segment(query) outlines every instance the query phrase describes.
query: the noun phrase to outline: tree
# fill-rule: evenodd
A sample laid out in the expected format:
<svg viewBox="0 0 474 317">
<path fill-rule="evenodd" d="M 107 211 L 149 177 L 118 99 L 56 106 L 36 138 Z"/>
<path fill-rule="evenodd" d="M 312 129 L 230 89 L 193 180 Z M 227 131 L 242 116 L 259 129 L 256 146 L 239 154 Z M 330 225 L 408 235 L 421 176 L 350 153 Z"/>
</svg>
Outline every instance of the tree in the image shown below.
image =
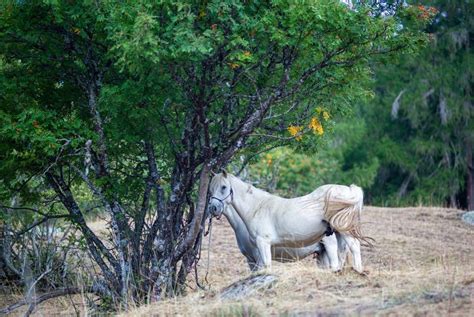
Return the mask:
<svg viewBox="0 0 474 317">
<path fill-rule="evenodd" d="M 357 116 L 368 127 L 360 139 L 346 152 L 342 161 L 351 171 L 352 166 L 377 158 L 380 166 L 367 192 L 373 203 L 406 204 L 445 204 L 453 207 L 474 208 L 472 142 L 474 136 L 472 94 L 472 68 L 470 64 L 472 53 L 470 49 L 472 40 L 473 6 L 469 1 L 420 1 L 418 6 L 411 7 L 419 12 L 418 19 L 428 19 L 430 15 L 436 15 L 426 29 L 430 34 L 430 45 L 418 54 L 409 54 L 401 56 L 399 61 L 377 67 L 375 88 L 376 97 L 372 102 L 362 106 Z"/>
<path fill-rule="evenodd" d="M 91 290 L 125 308 L 130 299 L 141 303 L 151 294 L 156 299 L 179 293 L 187 275 L 197 261 L 206 216 L 205 212 L 210 172 L 226 165 L 237 153 L 251 155 L 293 142 L 305 147 L 315 146 L 320 138 L 319 132 L 326 123 L 319 117 L 318 106 L 334 115 L 345 112 L 357 97 L 368 94 L 369 62 L 378 56 L 413 50 L 424 40 L 415 27 L 398 28 L 408 11 L 403 10 L 391 17 L 374 17 L 366 7 L 354 12 L 336 1 L 286 2 L 199 1 L 184 3 L 178 1 L 98 2 L 85 0 L 72 2 L 42 1 L 4 1 L 0 20 L 1 70 L 0 84 L 2 88 L 0 144 L 2 184 L 5 188 L 3 200 L 15 193 L 25 196 L 24 202 L 33 205 L 45 193 L 52 196 L 52 202 L 60 202 L 82 234 L 89 253 L 102 272 Z M 89 228 L 85 220 L 85 209 L 77 198 L 79 188 L 87 188 L 109 217 L 112 235 L 106 243 Z M 33 190 L 28 181 L 33 179 L 47 187 L 43 193 Z"/>
</svg>

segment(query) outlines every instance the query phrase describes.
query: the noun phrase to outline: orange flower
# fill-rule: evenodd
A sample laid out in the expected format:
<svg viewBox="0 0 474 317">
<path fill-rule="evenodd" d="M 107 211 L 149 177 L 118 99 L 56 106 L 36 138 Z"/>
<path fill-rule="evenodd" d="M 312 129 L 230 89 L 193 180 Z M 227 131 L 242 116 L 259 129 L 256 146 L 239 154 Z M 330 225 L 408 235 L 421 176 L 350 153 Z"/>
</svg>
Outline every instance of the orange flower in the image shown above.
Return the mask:
<svg viewBox="0 0 474 317">
<path fill-rule="evenodd" d="M 330 116 L 329 112 L 325 110 L 321 107 L 318 107 L 315 109 L 317 114 L 322 116 L 323 117 L 325 121 L 329 120 Z"/>
<path fill-rule="evenodd" d="M 299 126 L 289 126 L 287 129 L 291 136 L 295 138 L 297 141 L 301 141 L 302 139 L 302 131 L 303 127 Z"/>
<path fill-rule="evenodd" d="M 236 63 L 228 63 L 229 66 L 234 70 L 240 67 L 240 65 Z"/>
<path fill-rule="evenodd" d="M 428 8 L 422 5 L 418 5 L 417 7 L 420 12 L 418 16 L 421 19 L 426 20 L 430 18 L 438 13 L 438 11 L 436 8 L 432 7 L 430 7 Z"/>
<path fill-rule="evenodd" d="M 329 112 L 325 111 L 323 111 L 322 115 L 325 121 L 329 120 L 330 116 Z"/>
<path fill-rule="evenodd" d="M 268 166 L 272 165 L 273 160 L 272 159 L 272 155 L 270 154 L 266 154 L 266 162 Z"/>
<path fill-rule="evenodd" d="M 324 131 L 323 127 L 319 120 L 315 117 L 313 117 L 310 122 L 309 127 L 315 134 L 321 135 L 325 132 Z"/>
</svg>

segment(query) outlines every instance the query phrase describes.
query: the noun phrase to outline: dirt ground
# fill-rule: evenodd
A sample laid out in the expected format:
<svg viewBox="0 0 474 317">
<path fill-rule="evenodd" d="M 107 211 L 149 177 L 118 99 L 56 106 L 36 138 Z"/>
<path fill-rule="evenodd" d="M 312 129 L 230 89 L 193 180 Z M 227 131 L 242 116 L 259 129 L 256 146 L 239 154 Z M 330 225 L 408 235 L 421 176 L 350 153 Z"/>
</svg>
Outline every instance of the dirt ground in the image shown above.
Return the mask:
<svg viewBox="0 0 474 317">
<path fill-rule="evenodd" d="M 272 272 L 278 279 L 277 283 L 270 289 L 239 301 L 219 299 L 219 293 L 223 288 L 250 275 L 245 259 L 239 252 L 233 232 L 225 219 L 214 221 L 210 251 L 207 253 L 209 240 L 205 240 L 199 268 L 199 277 L 206 290 L 199 290 L 191 276 L 187 296 L 142 307 L 122 315 L 127 317 L 136 316 L 309 316 L 355 315 L 426 316 L 474 316 L 474 227 L 461 221 L 462 211 L 440 208 L 391 208 L 365 207 L 363 217 L 363 231 L 376 240 L 375 247 L 362 249 L 363 263 L 370 274 L 365 278 L 347 268 L 339 275 L 317 268 L 312 257 L 299 262 L 286 264 L 274 262 Z M 64 298 L 56 302 L 42 304 L 36 315 L 41 316 L 64 315 L 76 315 L 78 311 L 72 309 L 71 300 Z M 80 296 L 72 298 L 79 307 L 82 301 Z M 84 314 L 84 310 L 80 309 L 80 315 Z"/>
</svg>

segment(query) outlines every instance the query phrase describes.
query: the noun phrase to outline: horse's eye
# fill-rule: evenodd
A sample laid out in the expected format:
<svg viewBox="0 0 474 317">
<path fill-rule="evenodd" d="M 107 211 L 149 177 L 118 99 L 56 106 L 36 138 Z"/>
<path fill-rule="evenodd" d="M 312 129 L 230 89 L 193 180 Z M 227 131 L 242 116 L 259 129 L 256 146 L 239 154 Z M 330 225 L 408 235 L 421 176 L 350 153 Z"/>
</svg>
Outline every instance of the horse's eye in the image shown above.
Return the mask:
<svg viewBox="0 0 474 317">
<path fill-rule="evenodd" d="M 221 189 L 223 192 L 227 187 L 226 186 L 222 186 Z"/>
</svg>

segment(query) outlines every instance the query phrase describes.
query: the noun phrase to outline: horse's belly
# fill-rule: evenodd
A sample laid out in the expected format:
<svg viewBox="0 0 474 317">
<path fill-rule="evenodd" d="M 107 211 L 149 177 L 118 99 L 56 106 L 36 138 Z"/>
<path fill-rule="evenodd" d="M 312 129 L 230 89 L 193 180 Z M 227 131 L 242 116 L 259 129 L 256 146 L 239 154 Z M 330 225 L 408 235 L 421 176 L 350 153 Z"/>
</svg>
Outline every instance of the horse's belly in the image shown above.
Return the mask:
<svg viewBox="0 0 474 317">
<path fill-rule="evenodd" d="M 315 243 L 321 240 L 328 226 L 322 221 L 322 217 L 318 215 L 303 216 L 297 217 L 297 216 L 281 218 L 277 220 L 275 228 L 273 245 L 278 246 L 285 246 L 306 247 Z"/>
<path fill-rule="evenodd" d="M 305 247 L 285 247 L 281 246 L 277 247 L 272 247 L 272 259 L 277 261 L 284 262 L 290 262 L 299 260 L 304 258 L 312 254 L 321 250 L 321 245 L 319 242 Z"/>
</svg>

